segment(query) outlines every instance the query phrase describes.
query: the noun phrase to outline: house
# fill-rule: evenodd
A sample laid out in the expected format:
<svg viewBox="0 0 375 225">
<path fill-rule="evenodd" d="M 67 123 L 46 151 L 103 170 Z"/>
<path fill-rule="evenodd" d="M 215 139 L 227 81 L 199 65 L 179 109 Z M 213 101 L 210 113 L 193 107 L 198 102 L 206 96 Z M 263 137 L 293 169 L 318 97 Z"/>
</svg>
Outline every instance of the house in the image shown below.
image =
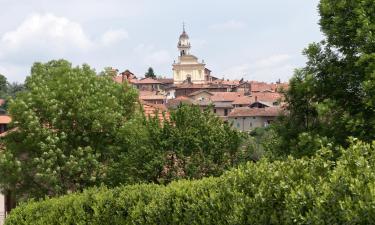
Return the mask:
<svg viewBox="0 0 375 225">
<path fill-rule="evenodd" d="M 9 206 L 10 206 L 9 203 L 10 202 L 8 196 L 6 196 L 0 193 L 0 225 L 2 225 L 5 219 L 6 214 L 10 211 Z M 8 128 L 8 124 L 12 121 L 12 119 L 9 115 L 3 114 L 4 115 L 0 115 L 0 137 L 4 137 Z M 0 151 L 3 151 L 3 146 L 0 146 Z"/>
<path fill-rule="evenodd" d="M 228 117 L 228 122 L 235 128 L 242 131 L 250 131 L 256 128 L 261 127 L 266 127 L 274 121 L 276 117 L 282 113 L 282 109 L 279 107 L 254 108 L 244 107 L 237 107 L 239 108 L 234 108 Z"/>
<path fill-rule="evenodd" d="M 194 92 L 202 90 L 205 90 L 211 92 L 225 92 L 230 91 L 230 89 L 227 85 L 217 84 L 195 84 L 187 82 L 186 82 L 182 84 L 178 84 L 173 87 L 172 87 L 175 97 L 184 96 L 188 96 Z"/>
<path fill-rule="evenodd" d="M 188 97 L 194 100 L 207 100 L 211 99 L 211 97 L 215 94 L 213 94 L 210 92 L 206 90 L 201 90 L 194 92 L 188 95 Z"/>
<path fill-rule="evenodd" d="M 234 108 L 241 107 L 245 107 L 250 106 L 250 103 L 251 105 L 253 101 L 254 101 L 252 97 L 248 96 L 240 96 L 236 98 L 235 98 L 233 102 L 232 103 L 232 104 Z"/>
<path fill-rule="evenodd" d="M 132 83 L 138 90 L 143 91 L 159 91 L 163 89 L 165 89 L 161 87 L 164 86 L 160 81 L 150 78 L 143 78 L 145 79 L 137 80 L 132 80 Z"/>
<path fill-rule="evenodd" d="M 166 96 L 161 94 L 157 91 L 153 91 L 143 90 L 144 91 L 139 91 L 139 99 L 146 103 L 153 104 L 157 104 L 162 105 L 166 103 Z"/>
<path fill-rule="evenodd" d="M 10 116 L 8 115 L 2 114 L 4 115 L 0 115 L 0 134 L 5 133 L 3 132 L 7 131 L 8 125 L 12 120 Z"/>
<path fill-rule="evenodd" d="M 181 96 L 176 98 L 168 100 L 167 101 L 166 105 L 168 109 L 176 109 L 179 105 L 184 104 L 189 105 L 193 105 L 195 101 L 190 98 L 183 96 Z"/>
</svg>

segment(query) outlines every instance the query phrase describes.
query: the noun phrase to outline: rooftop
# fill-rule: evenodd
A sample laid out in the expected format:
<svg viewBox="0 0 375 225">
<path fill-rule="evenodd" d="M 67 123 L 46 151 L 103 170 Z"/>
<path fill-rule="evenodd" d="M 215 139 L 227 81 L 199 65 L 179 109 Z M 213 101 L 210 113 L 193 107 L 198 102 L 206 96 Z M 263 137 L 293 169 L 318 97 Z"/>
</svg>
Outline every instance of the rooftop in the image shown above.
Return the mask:
<svg viewBox="0 0 375 225">
<path fill-rule="evenodd" d="M 258 108 L 241 107 L 233 109 L 229 115 L 229 117 L 242 117 L 261 116 L 276 117 L 282 113 L 282 109 L 279 107 L 274 107 Z"/>
</svg>

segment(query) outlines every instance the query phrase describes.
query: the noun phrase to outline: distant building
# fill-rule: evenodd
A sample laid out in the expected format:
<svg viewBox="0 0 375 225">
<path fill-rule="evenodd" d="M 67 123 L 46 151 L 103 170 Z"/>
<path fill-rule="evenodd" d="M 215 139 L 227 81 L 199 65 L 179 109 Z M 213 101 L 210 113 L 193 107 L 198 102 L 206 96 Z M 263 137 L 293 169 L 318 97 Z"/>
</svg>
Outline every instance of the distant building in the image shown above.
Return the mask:
<svg viewBox="0 0 375 225">
<path fill-rule="evenodd" d="M 190 82 L 194 84 L 203 84 L 213 79 L 210 76 L 211 71 L 205 68 L 205 62 L 198 62 L 198 58 L 190 53 L 191 43 L 190 45 L 189 37 L 185 30 L 185 27 L 183 27 L 183 31 L 179 38 L 178 42 L 177 47 L 180 53 L 177 62 L 173 62 L 173 72 L 174 84 L 180 84 L 186 81 Z"/>
<path fill-rule="evenodd" d="M 234 128 L 245 132 L 250 131 L 256 128 L 261 127 L 266 127 L 274 121 L 276 117 L 282 113 L 282 109 L 279 107 L 254 108 L 245 107 L 240 107 L 232 110 L 228 117 L 228 121 Z"/>
</svg>

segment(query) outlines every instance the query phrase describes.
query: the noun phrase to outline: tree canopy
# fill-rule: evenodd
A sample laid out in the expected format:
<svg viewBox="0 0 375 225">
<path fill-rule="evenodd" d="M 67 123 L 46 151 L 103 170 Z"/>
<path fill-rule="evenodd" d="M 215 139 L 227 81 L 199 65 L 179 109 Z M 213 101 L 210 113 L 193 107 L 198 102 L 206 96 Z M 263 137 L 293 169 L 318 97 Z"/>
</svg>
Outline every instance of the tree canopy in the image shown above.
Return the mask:
<svg viewBox="0 0 375 225">
<path fill-rule="evenodd" d="M 286 97 L 288 104 L 289 116 L 283 118 L 281 124 L 275 128 L 280 138 L 278 150 L 284 154 L 310 155 L 322 144 L 330 142 L 336 145 L 347 146 L 349 137 L 354 136 L 366 141 L 371 141 L 375 139 L 375 94 L 374 90 L 375 84 L 375 9 L 373 0 L 364 0 L 352 1 L 340 0 L 336 1 L 320 0 L 319 11 L 321 16 L 320 23 L 325 39 L 319 43 L 312 43 L 304 52 L 308 60 L 306 66 L 298 70 L 290 82 L 290 86 Z"/>
<path fill-rule="evenodd" d="M 14 131 L 7 135 L 5 140 L 6 150 L 0 154 L 0 171 L 8 176 L 1 176 L 0 181 L 4 190 L 11 190 L 26 196 L 42 197 L 46 194 L 52 196 L 74 191 L 93 185 L 101 183 L 106 176 L 107 170 L 113 157 L 111 150 L 117 131 L 134 113 L 137 96 L 136 92 L 126 86 L 120 86 L 107 77 L 98 77 L 95 72 L 87 64 L 80 67 L 74 67 L 68 62 L 64 60 L 59 60 L 46 63 L 35 63 L 31 70 L 31 76 L 27 78 L 25 85 L 28 91 L 20 93 L 10 105 L 9 111 L 13 119 Z"/>
<path fill-rule="evenodd" d="M 152 67 L 149 67 L 147 72 L 145 73 L 145 77 L 148 78 L 150 78 L 155 79 L 156 77 L 156 76 Z"/>
</svg>

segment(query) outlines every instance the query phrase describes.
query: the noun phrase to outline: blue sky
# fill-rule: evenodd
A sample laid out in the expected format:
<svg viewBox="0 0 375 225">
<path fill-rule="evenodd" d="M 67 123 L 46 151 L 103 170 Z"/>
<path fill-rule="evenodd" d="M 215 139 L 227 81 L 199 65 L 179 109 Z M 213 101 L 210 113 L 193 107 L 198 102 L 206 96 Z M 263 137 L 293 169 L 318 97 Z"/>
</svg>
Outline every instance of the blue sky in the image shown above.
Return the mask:
<svg viewBox="0 0 375 225">
<path fill-rule="evenodd" d="M 0 73 L 6 75 L 9 81 L 23 82 L 33 62 L 64 58 L 76 64 L 87 63 L 100 71 L 108 65 L 122 70 L 129 69 L 139 76 L 143 75 L 149 66 L 152 66 L 157 74 L 168 77 L 172 76 L 171 64 L 178 54 L 176 46 L 182 27 L 182 21 L 186 22 L 186 30 L 190 37 L 192 46 L 191 52 L 205 62 L 214 75 L 220 78 L 255 80 L 273 82 L 279 79 L 286 82 L 292 75 L 294 69 L 304 65 L 305 57 L 300 53 L 309 43 L 323 39 L 318 24 L 317 0 L 304 1 L 298 0 L 233 0 L 229 1 L 215 0 L 192 0 L 188 1 L 172 0 L 59 0 L 0 0 L 1 13 L 0 18 Z"/>
</svg>

